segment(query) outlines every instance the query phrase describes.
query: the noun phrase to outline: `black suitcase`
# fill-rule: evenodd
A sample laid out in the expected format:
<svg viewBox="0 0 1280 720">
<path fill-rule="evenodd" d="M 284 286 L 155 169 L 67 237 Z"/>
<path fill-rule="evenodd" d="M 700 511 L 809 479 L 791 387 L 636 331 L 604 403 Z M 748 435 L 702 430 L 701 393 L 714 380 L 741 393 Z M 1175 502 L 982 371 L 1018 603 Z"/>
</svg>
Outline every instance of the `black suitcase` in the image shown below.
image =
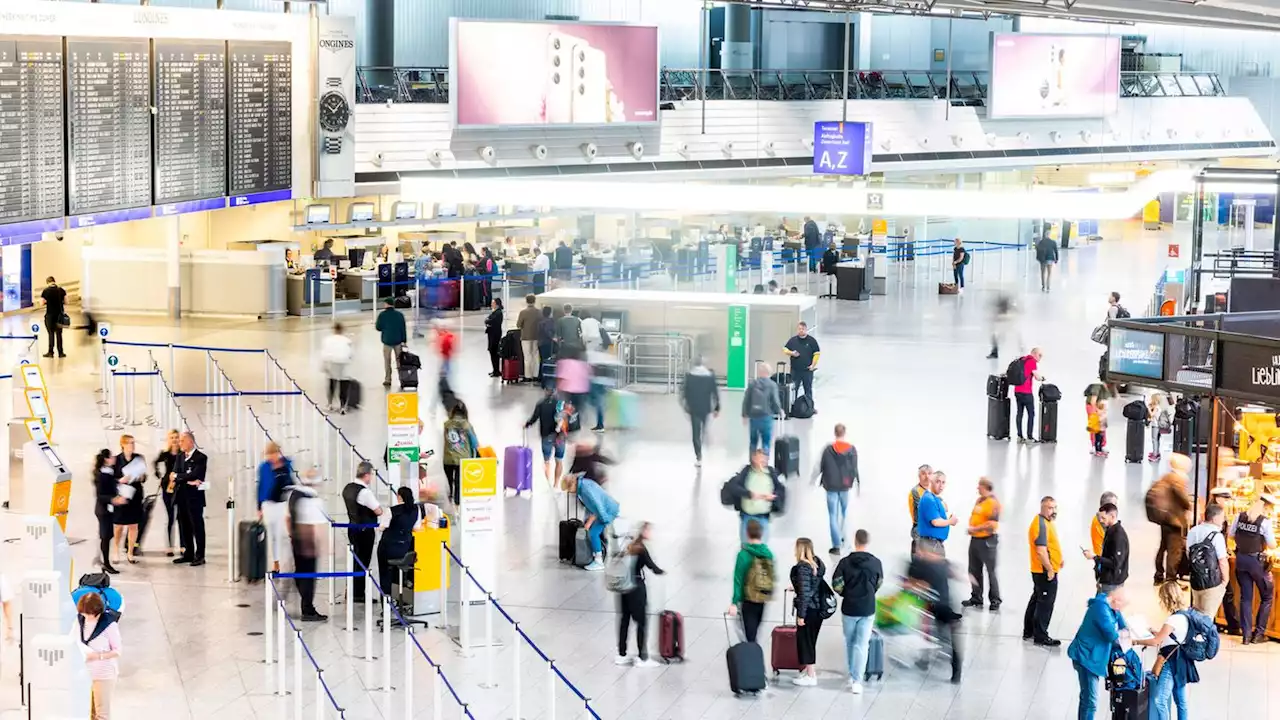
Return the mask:
<svg viewBox="0 0 1280 720">
<path fill-rule="evenodd" d="M 779 475 L 786 477 L 798 475 L 799 471 L 799 438 L 791 435 L 780 435 L 774 441 L 774 466 Z"/>
<path fill-rule="evenodd" d="M 155 506 L 158 496 L 157 494 L 150 494 L 143 499 L 141 513 L 139 518 L 136 543 L 138 547 L 141 547 L 145 538 L 151 516 Z"/>
<path fill-rule="evenodd" d="M 1140 688 L 1135 690 L 1111 690 L 1110 697 L 1111 717 L 1115 720 L 1147 720 L 1148 714 L 1150 684 L 1145 682 Z"/>
<path fill-rule="evenodd" d="M 729 625 L 730 619 L 726 614 L 725 619 L 726 631 L 729 636 L 730 647 L 726 651 L 727 670 L 731 690 L 735 695 L 759 692 L 767 687 L 767 678 L 763 651 L 760 645 L 754 642 L 746 642 L 734 643 Z"/>
<path fill-rule="evenodd" d="M 523 350 L 520 339 L 520 330 L 516 329 L 507 332 L 501 339 L 499 343 L 499 355 L 500 359 L 516 359 L 523 360 Z"/>
<path fill-rule="evenodd" d="M 779 362 L 775 369 L 775 373 L 772 377 L 778 388 L 780 405 L 784 418 L 790 417 L 789 411 L 792 405 L 792 391 L 793 389 L 791 373 L 787 372 L 785 363 Z"/>
<path fill-rule="evenodd" d="M 1145 447 L 1145 425 L 1143 421 L 1129 419 L 1126 424 L 1125 463 L 1140 463 L 1144 461 Z"/>
<path fill-rule="evenodd" d="M 1004 375 L 989 375 L 986 384 L 986 391 L 987 397 L 996 399 L 1007 398 L 1008 394 L 1008 386 L 1007 381 Z"/>
<path fill-rule="evenodd" d="M 1003 440 L 1010 439 L 1010 424 L 1011 401 L 1008 397 L 1000 398 L 989 398 L 987 409 L 987 436 L 992 439 Z"/>
<path fill-rule="evenodd" d="M 419 385 L 418 376 L 418 367 L 400 366 L 397 371 L 400 384 L 402 390 L 416 389 Z"/>
<path fill-rule="evenodd" d="M 462 301 L 464 311 L 471 311 L 480 310 L 484 308 L 483 286 L 481 282 L 477 281 L 464 282 L 464 288 Z"/>
<path fill-rule="evenodd" d="M 1039 441 L 1042 443 L 1057 443 L 1058 410 L 1058 402 L 1046 402 L 1042 401 L 1040 404 L 1039 417 Z"/>
<path fill-rule="evenodd" d="M 401 350 L 397 357 L 397 367 L 404 368 L 411 368 L 416 369 L 421 367 L 421 362 L 420 357 L 416 354 L 407 350 Z"/>
<path fill-rule="evenodd" d="M 239 539 L 238 544 L 240 577 L 251 583 L 265 579 L 267 566 L 266 535 L 265 527 L 262 523 L 255 521 L 240 521 L 239 526 Z"/>
<path fill-rule="evenodd" d="M 574 563 L 576 554 L 577 531 L 585 525 L 577 516 L 576 504 L 576 496 L 571 493 L 566 493 L 566 519 L 560 521 L 558 530 L 559 534 L 558 541 L 558 558 L 560 562 Z"/>
<path fill-rule="evenodd" d="M 359 409 L 362 403 L 362 384 L 357 380 L 352 379 L 343 381 L 341 385 L 342 395 L 342 405 L 349 409 Z"/>
</svg>

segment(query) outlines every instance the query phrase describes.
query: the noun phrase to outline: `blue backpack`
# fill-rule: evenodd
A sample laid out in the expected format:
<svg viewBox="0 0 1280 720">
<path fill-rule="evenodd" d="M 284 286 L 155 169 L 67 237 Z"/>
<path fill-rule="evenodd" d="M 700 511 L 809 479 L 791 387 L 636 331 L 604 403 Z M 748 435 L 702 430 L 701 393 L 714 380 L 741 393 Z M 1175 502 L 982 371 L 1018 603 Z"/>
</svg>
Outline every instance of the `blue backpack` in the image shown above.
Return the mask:
<svg viewBox="0 0 1280 720">
<path fill-rule="evenodd" d="M 1220 644 L 1219 634 L 1214 621 L 1205 614 L 1194 609 L 1187 609 L 1178 612 L 1187 618 L 1189 628 L 1188 633 L 1189 637 L 1182 642 L 1181 647 L 1186 658 L 1195 662 L 1199 662 L 1212 659 L 1217 655 Z"/>
<path fill-rule="evenodd" d="M 1132 649 L 1122 652 L 1118 645 L 1112 647 L 1111 657 L 1108 663 L 1108 670 L 1107 687 L 1112 690 L 1135 690 L 1143 687 L 1144 675 L 1141 657 Z"/>
</svg>

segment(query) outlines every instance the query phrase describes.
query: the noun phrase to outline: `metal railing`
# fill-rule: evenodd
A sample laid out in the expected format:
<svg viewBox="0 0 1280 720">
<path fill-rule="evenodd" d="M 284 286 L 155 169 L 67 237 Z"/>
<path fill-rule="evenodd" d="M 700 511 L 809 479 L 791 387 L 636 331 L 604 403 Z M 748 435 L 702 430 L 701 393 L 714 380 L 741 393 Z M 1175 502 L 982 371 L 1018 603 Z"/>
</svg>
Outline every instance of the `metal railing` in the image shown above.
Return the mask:
<svg viewBox="0 0 1280 720">
<path fill-rule="evenodd" d="M 663 68 L 660 79 L 660 99 L 664 102 L 706 100 L 756 100 L 783 101 L 844 99 L 844 70 L 800 69 L 725 70 L 721 69 Z M 942 99 L 948 97 L 948 83 L 952 106 L 984 106 L 987 96 L 989 73 L 985 71 L 953 71 L 949 80 L 946 72 L 930 70 L 886 70 L 848 71 L 848 99 Z M 420 103 L 443 104 L 449 102 L 448 67 L 362 67 L 357 70 L 358 101 L 365 103 Z M 1226 93 L 1216 73 L 1130 71 L 1121 73 L 1120 91 L 1122 97 L 1224 97 Z"/>
<path fill-rule="evenodd" d="M 661 386 L 664 392 L 670 394 L 678 391 L 681 380 L 689 369 L 693 354 L 693 338 L 687 335 L 673 334 L 638 334 L 621 336 L 618 342 L 618 356 L 622 363 L 622 370 L 619 386 L 624 387 L 640 384 Z"/>
</svg>

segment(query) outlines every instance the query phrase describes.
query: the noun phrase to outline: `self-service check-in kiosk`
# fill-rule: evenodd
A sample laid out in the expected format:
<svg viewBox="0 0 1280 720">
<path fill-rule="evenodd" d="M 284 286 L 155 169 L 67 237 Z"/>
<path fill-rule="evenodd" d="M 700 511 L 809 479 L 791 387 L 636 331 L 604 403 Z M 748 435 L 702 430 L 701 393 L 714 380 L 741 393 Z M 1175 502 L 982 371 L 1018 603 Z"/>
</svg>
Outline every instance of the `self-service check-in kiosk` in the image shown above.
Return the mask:
<svg viewBox="0 0 1280 720">
<path fill-rule="evenodd" d="M 28 440 L 23 449 L 23 488 L 24 512 L 39 513 L 45 508 L 48 515 L 56 520 L 61 530 L 65 532 L 71 485 L 71 474 L 55 448 L 44 438 Z"/>
<path fill-rule="evenodd" d="M 24 641 L 24 645 L 30 648 L 24 661 L 24 674 L 30 687 L 30 694 L 27 701 L 32 716 L 48 720 L 69 720 L 89 717 L 91 701 L 91 680 L 88 673 L 84 654 L 69 631 L 58 634 L 38 634 Z"/>
<path fill-rule="evenodd" d="M 14 489 L 14 483 L 23 476 L 22 462 L 24 447 L 29 440 L 42 439 L 48 442 L 52 435 L 53 420 L 42 372 L 38 365 L 24 364 L 14 369 L 8 432 L 0 438 L 6 443 L 4 450 L 8 461 L 3 467 L 3 475 L 0 479 L 0 505 L 26 512 L 33 511 L 22 502 L 21 487 Z M 38 430 L 33 427 L 33 419 L 39 426 Z"/>
<path fill-rule="evenodd" d="M 61 576 L 62 588 L 65 593 L 70 593 L 73 566 L 69 544 L 56 518 L 50 516 L 26 515 L 22 519 L 20 542 L 20 561 L 14 565 L 20 569 L 23 577 L 27 572 L 51 571 L 58 572 Z"/>
</svg>

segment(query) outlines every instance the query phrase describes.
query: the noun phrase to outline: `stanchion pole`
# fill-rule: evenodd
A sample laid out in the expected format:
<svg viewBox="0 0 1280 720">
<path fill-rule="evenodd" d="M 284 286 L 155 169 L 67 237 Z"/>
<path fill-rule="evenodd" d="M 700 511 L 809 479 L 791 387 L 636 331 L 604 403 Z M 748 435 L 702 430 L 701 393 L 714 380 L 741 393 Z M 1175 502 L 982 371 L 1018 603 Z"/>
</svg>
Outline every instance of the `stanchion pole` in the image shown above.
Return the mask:
<svg viewBox="0 0 1280 720">
<path fill-rule="evenodd" d="M 468 591 L 469 577 L 468 573 L 469 569 L 466 565 L 460 564 L 459 574 L 460 590 L 459 625 L 459 655 L 463 657 L 471 657 L 471 650 L 469 620 L 469 596 Z"/>
<path fill-rule="evenodd" d="M 435 673 L 433 677 L 433 716 L 434 720 L 443 720 L 443 705 L 442 670 L 439 665 L 434 665 Z"/>
<path fill-rule="evenodd" d="M 232 483 L 229 479 L 228 484 L 228 494 L 226 506 L 228 511 L 227 527 L 228 529 L 228 575 L 227 582 L 230 584 L 235 582 L 235 571 L 236 561 L 235 554 L 237 537 L 235 533 L 235 504 L 232 492 Z"/>
<path fill-rule="evenodd" d="M 264 392 L 269 392 L 272 390 L 271 381 L 271 374 L 272 358 L 270 353 L 266 353 L 264 363 L 264 374 L 263 378 Z M 262 400 L 264 404 L 271 401 L 272 397 L 264 395 Z"/>
<path fill-rule="evenodd" d="M 367 566 L 365 572 L 365 609 L 364 613 L 365 637 L 365 656 L 366 662 L 372 663 L 374 658 L 372 651 L 372 633 L 373 617 L 372 613 L 373 603 L 373 595 L 372 578 Z"/>
<path fill-rule="evenodd" d="M 324 720 L 325 716 L 325 706 L 322 676 L 321 671 L 317 668 L 315 673 L 314 696 L 313 703 L 315 707 L 315 720 Z"/>
<path fill-rule="evenodd" d="M 337 572 L 335 555 L 336 549 L 336 530 L 330 523 L 329 528 L 329 547 L 330 553 L 326 570 L 332 575 L 328 578 L 327 597 L 327 604 L 331 612 L 334 605 L 335 594 L 336 590 L 336 578 L 332 573 Z"/>
<path fill-rule="evenodd" d="M 520 659 L 520 653 L 521 639 L 518 622 L 513 624 L 512 647 L 512 673 L 514 720 L 522 720 L 521 708 L 522 674 L 523 670 Z"/>
<path fill-rule="evenodd" d="M 383 624 L 382 642 L 383 660 L 383 692 L 388 693 L 392 692 L 391 675 L 392 671 L 391 654 L 391 598 L 387 596 L 383 598 L 383 610 L 382 614 Z"/>
<path fill-rule="evenodd" d="M 213 384 L 212 365 L 212 354 L 208 351 L 205 352 L 205 393 L 212 393 Z M 205 400 L 206 404 L 210 403 L 213 397 L 206 397 Z"/>
<path fill-rule="evenodd" d="M 556 690 L 557 684 L 553 660 L 548 660 L 547 664 L 548 674 L 548 710 L 546 716 L 549 718 L 554 718 L 556 714 L 555 708 L 556 702 Z"/>
<path fill-rule="evenodd" d="M 439 588 L 440 602 L 440 627 L 447 630 L 448 624 L 447 617 L 448 619 L 447 607 L 448 599 L 447 594 L 448 576 L 451 560 L 446 542 L 441 540 L 441 579 Z"/>
<path fill-rule="evenodd" d="M 414 659 L 413 649 L 414 645 L 413 632 L 411 625 L 406 625 L 404 639 L 404 669 L 405 673 L 404 682 L 404 720 L 414 720 L 414 687 L 413 683 Z"/>
<path fill-rule="evenodd" d="M 168 344 L 170 364 L 170 371 L 169 382 L 175 387 L 177 386 L 176 363 L 176 353 L 173 343 Z"/>
<path fill-rule="evenodd" d="M 275 622 L 274 613 L 275 607 L 272 601 L 272 580 L 269 576 L 263 581 L 264 595 L 264 636 L 265 642 L 264 663 L 270 665 L 273 661 L 273 630 Z"/>
<path fill-rule="evenodd" d="M 346 629 L 349 634 L 353 632 L 354 612 L 354 582 L 353 555 L 350 547 L 348 547 L 347 558 L 346 595 L 345 601 L 346 609 Z"/>
<path fill-rule="evenodd" d="M 487 646 L 486 681 L 481 687 L 488 689 L 498 687 L 494 675 L 494 667 L 496 659 L 496 643 L 493 636 L 493 616 L 496 611 L 493 604 L 494 600 L 492 593 L 488 591 L 485 616 L 485 642 Z"/>
<path fill-rule="evenodd" d="M 282 696 L 287 695 L 286 678 L 286 625 L 287 621 L 286 614 L 286 608 L 280 603 L 277 626 L 277 695 Z"/>
<path fill-rule="evenodd" d="M 303 704 L 303 691 L 302 652 L 303 644 L 300 630 L 295 630 L 293 659 L 294 661 L 294 716 L 295 720 L 302 720 Z"/>
</svg>

